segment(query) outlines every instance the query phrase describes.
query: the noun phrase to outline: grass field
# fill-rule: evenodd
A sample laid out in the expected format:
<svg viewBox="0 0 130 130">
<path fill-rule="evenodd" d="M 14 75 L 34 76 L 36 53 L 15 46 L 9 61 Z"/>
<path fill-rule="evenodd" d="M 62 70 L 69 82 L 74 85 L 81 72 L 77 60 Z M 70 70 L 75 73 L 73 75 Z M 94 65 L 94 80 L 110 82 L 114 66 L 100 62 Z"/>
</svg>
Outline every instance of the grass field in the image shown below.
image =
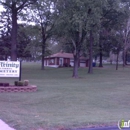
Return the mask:
<svg viewBox="0 0 130 130">
<path fill-rule="evenodd" d="M 5 121 L 11 126 L 12 126 L 18 130 L 30 130 L 33 128 L 60 126 L 66 126 L 64 127 L 73 126 L 80 126 L 84 125 L 91 124 L 118 122 L 119 120 L 126 119 L 126 120 L 130 119 L 130 67 L 124 68 L 120 67 L 118 71 L 115 70 L 115 66 L 106 65 L 102 68 L 94 68 L 94 74 L 87 74 L 87 68 L 80 68 L 79 71 L 80 79 L 75 79 L 71 78 L 72 72 L 72 68 L 57 68 L 59 69 L 51 68 L 47 68 L 43 71 L 40 70 L 40 64 L 36 63 L 24 63 L 22 69 L 23 67 L 22 74 L 22 79 L 29 79 L 30 83 L 38 86 L 38 91 L 31 93 L 0 93 L 0 118 Z M 10 78 L 1 78 L 0 82 L 4 82 L 4 81 L 12 83 L 18 79 Z"/>
</svg>

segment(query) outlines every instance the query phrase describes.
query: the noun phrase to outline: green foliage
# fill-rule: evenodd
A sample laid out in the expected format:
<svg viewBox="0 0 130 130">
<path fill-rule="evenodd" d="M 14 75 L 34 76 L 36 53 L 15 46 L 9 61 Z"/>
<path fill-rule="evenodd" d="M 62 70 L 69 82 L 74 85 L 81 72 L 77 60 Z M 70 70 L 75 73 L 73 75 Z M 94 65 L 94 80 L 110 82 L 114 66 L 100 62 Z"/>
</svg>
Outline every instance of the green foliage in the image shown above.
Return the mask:
<svg viewBox="0 0 130 130">
<path fill-rule="evenodd" d="M 38 26 L 26 25 L 24 28 L 25 35 L 28 39 L 29 43 L 27 45 L 25 49 L 24 47 L 24 52 L 30 52 L 31 58 L 32 60 L 36 60 L 38 56 L 39 57 L 41 54 L 41 46 L 40 48 L 41 43 L 40 34 L 39 27 Z"/>
<path fill-rule="evenodd" d="M 22 10 L 27 7 L 28 7 L 28 5 L 35 3 L 35 0 L 23 0 L 25 1 L 20 0 L 16 1 L 17 0 L 1 0 L 0 3 L 2 5 L 6 8 L 5 9 L 9 11 L 11 18 L 11 28 L 12 26 L 11 31 L 11 60 L 16 61 L 17 59 L 17 47 L 18 41 L 17 43 L 18 36 L 17 38 L 18 34 L 18 25 L 17 21 L 19 13 Z"/>
<path fill-rule="evenodd" d="M 11 43 L 10 44 L 11 38 L 11 29 L 10 22 L 11 24 L 10 14 L 8 10 L 4 11 L 3 10 L 0 14 L 0 20 L 1 18 L 0 23 L 1 26 L 0 31 L 0 53 L 1 51 L 0 55 L 1 59 L 0 57 L 1 60 L 6 60 L 9 55 L 10 55 Z"/>
<path fill-rule="evenodd" d="M 18 86 L 18 81 L 14 81 L 14 85 L 17 86 Z"/>
<path fill-rule="evenodd" d="M 28 44 L 30 44 L 31 40 L 29 36 L 30 35 L 26 35 L 26 31 L 28 27 L 29 26 L 27 26 L 23 24 L 22 24 L 18 26 L 18 39 L 17 50 L 17 54 L 18 58 L 24 58 L 31 57 L 31 53 L 29 49 L 27 49 Z"/>
<path fill-rule="evenodd" d="M 29 80 L 25 80 L 23 81 L 14 81 L 14 85 L 17 86 L 28 86 L 29 84 Z"/>
<path fill-rule="evenodd" d="M 24 82 L 23 81 L 19 81 L 18 84 L 18 86 L 24 86 Z"/>
<path fill-rule="evenodd" d="M 101 48 L 104 55 L 108 55 L 110 51 L 115 51 L 115 48 L 118 48 L 118 50 L 122 50 L 123 47 L 129 46 L 129 34 L 128 26 L 130 15 L 130 0 L 22 0 L 1 0 L 0 4 L 4 6 L 6 11 L 1 13 L 1 23 L 3 23 L 2 27 L 0 27 L 0 50 L 2 57 L 1 59 L 7 59 L 7 57 L 11 55 L 11 45 L 12 39 L 11 30 L 14 31 L 15 29 L 15 34 L 14 41 L 17 45 L 17 53 L 19 58 L 29 58 L 32 60 L 36 60 L 46 56 L 52 53 L 56 53 L 62 49 L 67 52 L 75 52 L 79 55 L 84 54 L 86 57 L 90 54 L 88 53 L 89 47 L 89 33 L 91 30 L 93 34 L 94 44 L 92 48 L 95 56 L 99 54 Z M 18 20 L 25 20 L 26 24 L 20 24 L 14 29 L 12 25 L 13 20 L 12 19 L 13 13 L 16 13 Z M 123 45 L 123 41 L 127 41 L 127 45 Z M 28 25 L 32 22 L 33 22 L 33 25 Z M 100 49 L 99 44 L 102 44 Z"/>
<path fill-rule="evenodd" d="M 14 85 L 17 86 L 24 86 L 24 81 L 14 81 Z"/>
<path fill-rule="evenodd" d="M 78 44 L 76 46 L 77 49 L 82 47 L 86 38 L 87 33 L 91 30 L 95 31 L 96 30 L 100 27 L 100 22 L 102 11 L 102 4 L 105 2 L 102 0 L 99 1 L 95 0 L 82 0 L 84 1 L 76 0 L 70 0 L 72 1 L 66 0 L 67 1 L 60 0 L 62 1 L 58 1 L 57 4 L 58 14 L 57 12 L 58 17 L 57 24 L 57 31 L 60 37 L 61 36 L 66 37 L 67 41 L 67 42 L 72 44 L 72 40 L 73 41 Z"/>
</svg>

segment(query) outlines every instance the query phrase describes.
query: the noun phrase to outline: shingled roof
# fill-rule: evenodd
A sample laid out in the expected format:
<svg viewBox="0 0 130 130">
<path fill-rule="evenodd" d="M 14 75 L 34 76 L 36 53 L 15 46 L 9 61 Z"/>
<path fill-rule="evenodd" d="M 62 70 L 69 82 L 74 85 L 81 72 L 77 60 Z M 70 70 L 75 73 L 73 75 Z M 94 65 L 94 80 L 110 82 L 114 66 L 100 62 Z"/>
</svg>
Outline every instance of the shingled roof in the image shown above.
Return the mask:
<svg viewBox="0 0 130 130">
<path fill-rule="evenodd" d="M 73 54 L 71 53 L 59 52 L 60 53 L 53 54 L 49 56 L 45 57 L 48 58 L 56 58 L 54 57 L 63 58 L 74 58 Z M 79 58 L 82 59 L 86 59 L 88 58 L 82 57 Z"/>
</svg>

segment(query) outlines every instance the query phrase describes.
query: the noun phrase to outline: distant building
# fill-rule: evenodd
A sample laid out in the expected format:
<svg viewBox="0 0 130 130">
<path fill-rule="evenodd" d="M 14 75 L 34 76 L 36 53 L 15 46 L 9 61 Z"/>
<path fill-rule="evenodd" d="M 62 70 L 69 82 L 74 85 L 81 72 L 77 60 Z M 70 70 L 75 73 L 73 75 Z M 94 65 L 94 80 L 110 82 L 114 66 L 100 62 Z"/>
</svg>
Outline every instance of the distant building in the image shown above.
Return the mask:
<svg viewBox="0 0 130 130">
<path fill-rule="evenodd" d="M 60 67 L 67 67 L 75 65 L 74 64 L 74 57 L 72 53 L 68 53 L 61 52 L 45 57 L 44 64 L 45 66 L 52 67 L 57 67 L 55 68 Z M 79 67 L 88 67 L 88 59 L 84 57 L 80 57 L 79 63 Z"/>
</svg>

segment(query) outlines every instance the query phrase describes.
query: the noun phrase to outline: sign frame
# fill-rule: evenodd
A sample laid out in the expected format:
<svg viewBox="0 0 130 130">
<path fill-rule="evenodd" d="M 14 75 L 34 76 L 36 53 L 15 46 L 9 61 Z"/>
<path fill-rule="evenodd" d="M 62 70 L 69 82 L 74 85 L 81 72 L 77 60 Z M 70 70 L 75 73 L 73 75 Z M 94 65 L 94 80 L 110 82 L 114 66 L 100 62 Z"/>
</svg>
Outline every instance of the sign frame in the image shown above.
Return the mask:
<svg viewBox="0 0 130 130">
<path fill-rule="evenodd" d="M 22 69 L 21 64 L 21 60 L 19 61 L 0 61 L 0 77 L 8 77 L 17 78 L 15 77 L 19 78 L 19 81 L 21 81 L 21 67 Z"/>
</svg>

